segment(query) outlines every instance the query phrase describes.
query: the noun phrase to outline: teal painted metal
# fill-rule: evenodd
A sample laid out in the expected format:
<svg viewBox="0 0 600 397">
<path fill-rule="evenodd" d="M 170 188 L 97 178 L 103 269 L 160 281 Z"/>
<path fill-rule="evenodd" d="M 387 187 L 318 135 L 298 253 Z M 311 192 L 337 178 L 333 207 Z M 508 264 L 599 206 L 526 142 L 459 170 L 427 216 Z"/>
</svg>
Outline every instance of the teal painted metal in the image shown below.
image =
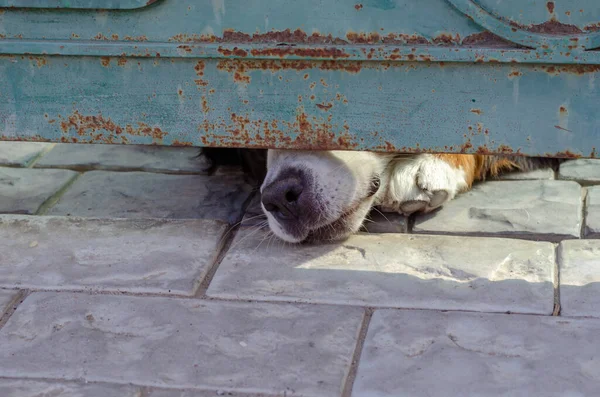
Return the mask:
<svg viewBox="0 0 600 397">
<path fill-rule="evenodd" d="M 0 0 L 0 7 L 23 8 L 61 9 L 97 9 L 104 10 L 108 9 L 112 10 L 135 9 L 145 7 L 154 3 L 159 0 Z"/>
<path fill-rule="evenodd" d="M 135 10 L 69 10 L 0 8 L 0 89 L 0 139 L 101 143 L 132 143 L 173 145 L 271 147 L 298 149 L 341 149 L 414 152 L 425 151 L 595 156 L 600 129 L 595 109 L 600 97 L 595 81 L 600 71 L 600 2 L 588 0 L 521 3 L 515 0 L 428 0 L 302 1 L 214 0 L 209 2 L 166 0 Z"/>
</svg>

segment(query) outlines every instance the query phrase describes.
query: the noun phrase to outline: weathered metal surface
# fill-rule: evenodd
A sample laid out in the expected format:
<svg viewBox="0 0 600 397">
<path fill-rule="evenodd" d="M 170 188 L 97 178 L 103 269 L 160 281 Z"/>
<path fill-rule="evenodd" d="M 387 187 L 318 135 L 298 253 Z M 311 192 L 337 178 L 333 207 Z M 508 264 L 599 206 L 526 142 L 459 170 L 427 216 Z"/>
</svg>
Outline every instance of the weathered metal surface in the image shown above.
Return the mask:
<svg viewBox="0 0 600 397">
<path fill-rule="evenodd" d="M 160 0 L 0 0 L 0 7 L 25 8 L 61 9 L 63 8 L 68 9 L 135 9 L 145 7 Z"/>
<path fill-rule="evenodd" d="M 363 1 L 283 0 L 267 3 L 256 0 L 214 0 L 210 2 L 163 0 L 136 10 L 66 10 L 1 8 L 4 0 L 0 0 L 0 55 L 0 126 L 0 139 L 41 140 L 99 143 L 126 143 L 395 151 L 496 152 L 538 155 L 595 156 L 600 126 L 594 111 L 600 95 L 596 87 L 600 59 L 600 2 L 593 0 L 534 2 L 482 0 L 373 0 Z M 82 0 L 68 5 L 95 3 Z"/>
</svg>

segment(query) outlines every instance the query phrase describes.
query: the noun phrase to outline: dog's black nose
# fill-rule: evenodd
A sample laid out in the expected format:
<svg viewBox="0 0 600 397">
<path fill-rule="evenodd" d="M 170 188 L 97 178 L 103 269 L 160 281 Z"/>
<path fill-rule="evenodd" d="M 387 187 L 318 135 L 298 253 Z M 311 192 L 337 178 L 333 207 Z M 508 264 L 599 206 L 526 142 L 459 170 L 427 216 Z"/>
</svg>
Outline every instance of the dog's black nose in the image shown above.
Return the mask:
<svg viewBox="0 0 600 397">
<path fill-rule="evenodd" d="M 278 179 L 263 189 L 262 194 L 262 203 L 265 209 L 278 219 L 282 221 L 297 219 L 300 215 L 299 210 L 299 200 L 304 188 L 303 182 L 299 176 L 289 176 L 281 179 Z"/>
</svg>

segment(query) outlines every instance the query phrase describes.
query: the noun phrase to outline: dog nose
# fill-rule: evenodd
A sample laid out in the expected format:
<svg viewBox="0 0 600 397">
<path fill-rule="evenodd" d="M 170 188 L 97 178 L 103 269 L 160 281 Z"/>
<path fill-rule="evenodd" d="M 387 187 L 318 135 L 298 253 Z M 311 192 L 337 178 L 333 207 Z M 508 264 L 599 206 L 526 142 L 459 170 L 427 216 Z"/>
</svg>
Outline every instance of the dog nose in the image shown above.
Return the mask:
<svg viewBox="0 0 600 397">
<path fill-rule="evenodd" d="M 299 200 L 304 188 L 302 181 L 298 176 L 290 176 L 283 179 L 279 179 L 264 188 L 262 192 L 262 203 L 265 209 L 280 220 L 284 221 L 298 218 L 300 214 L 299 211 Z"/>
</svg>

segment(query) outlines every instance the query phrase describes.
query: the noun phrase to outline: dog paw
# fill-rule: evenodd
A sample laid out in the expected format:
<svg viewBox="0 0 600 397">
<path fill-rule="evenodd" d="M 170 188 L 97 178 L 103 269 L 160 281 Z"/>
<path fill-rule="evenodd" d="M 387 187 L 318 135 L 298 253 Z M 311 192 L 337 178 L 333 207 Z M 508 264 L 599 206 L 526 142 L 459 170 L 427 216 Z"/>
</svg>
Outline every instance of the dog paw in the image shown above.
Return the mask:
<svg viewBox="0 0 600 397">
<path fill-rule="evenodd" d="M 441 206 L 446 202 L 454 198 L 456 194 L 468 187 L 464 170 L 433 155 L 424 154 L 411 159 L 401 159 L 392 169 L 387 193 L 379 206 L 383 211 L 392 212 L 397 212 L 407 215 L 417 212 L 429 212 Z"/>
</svg>

